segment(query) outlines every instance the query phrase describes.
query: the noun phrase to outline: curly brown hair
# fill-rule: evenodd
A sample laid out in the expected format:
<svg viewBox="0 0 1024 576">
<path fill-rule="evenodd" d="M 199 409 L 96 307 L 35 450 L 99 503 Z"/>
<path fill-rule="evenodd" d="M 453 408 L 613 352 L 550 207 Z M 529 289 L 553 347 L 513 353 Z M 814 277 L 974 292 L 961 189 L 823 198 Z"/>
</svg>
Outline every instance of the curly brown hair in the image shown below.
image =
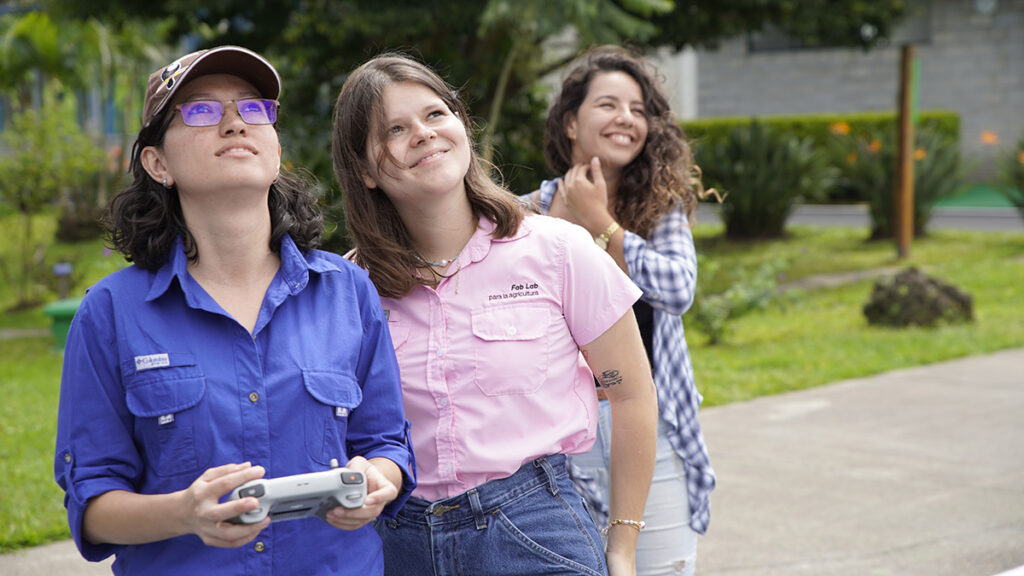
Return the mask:
<svg viewBox="0 0 1024 576">
<path fill-rule="evenodd" d="M 623 171 L 612 210 L 625 228 L 643 237 L 647 237 L 663 214 L 679 204 L 692 225 L 698 199 L 705 194 L 700 184 L 700 171 L 693 163 L 692 152 L 672 111 L 661 86 L 662 76 L 651 63 L 618 46 L 600 46 L 585 53 L 567 76 L 547 115 L 545 130 L 545 156 L 550 168 L 560 175 L 564 174 L 573 166 L 572 155 L 573 143 L 567 135 L 566 125 L 571 116 L 576 114 L 588 93 L 592 81 L 599 73 L 622 72 L 633 78 L 641 88 L 648 125 L 648 134 L 642 151 Z"/>
<path fill-rule="evenodd" d="M 418 284 L 430 284 L 432 280 L 417 273 L 421 264 L 405 226 L 392 202 L 382 190 L 367 188 L 363 175 L 371 173 L 368 162 L 374 161 L 379 172 L 386 162 L 394 160 L 385 146 L 374 160 L 368 157 L 368 143 L 371 133 L 376 132 L 383 142 L 387 130 L 382 103 L 384 91 L 389 85 L 406 82 L 419 84 L 431 89 L 464 124 L 470 143 L 472 139 L 468 113 L 457 92 L 427 66 L 403 54 L 385 53 L 371 59 L 350 73 L 340 91 L 335 108 L 332 132 L 332 154 L 334 171 L 345 199 L 345 222 L 356 246 L 355 261 L 365 268 L 382 297 L 403 297 Z M 494 182 L 474 148 L 470 146 L 470 163 L 465 179 L 466 192 L 475 216 L 484 216 L 496 224 L 493 238 L 511 237 L 517 230 L 525 214 L 525 206 L 517 197 Z"/>
<path fill-rule="evenodd" d="M 197 262 L 200 256 L 195 240 L 184 219 L 176 186 L 166 187 L 152 179 L 143 166 L 141 158 L 142 150 L 148 146 L 161 146 L 176 109 L 169 106 L 139 133 L 132 149 L 130 168 L 134 182 L 113 198 L 103 219 L 111 247 L 122 253 L 127 261 L 147 270 L 154 271 L 163 266 L 177 237 L 182 237 L 186 254 L 191 262 Z M 268 199 L 271 221 L 270 249 L 278 254 L 283 237 L 288 234 L 302 252 L 320 247 L 323 230 L 323 218 L 314 189 L 309 179 L 283 170 L 270 188 Z"/>
</svg>

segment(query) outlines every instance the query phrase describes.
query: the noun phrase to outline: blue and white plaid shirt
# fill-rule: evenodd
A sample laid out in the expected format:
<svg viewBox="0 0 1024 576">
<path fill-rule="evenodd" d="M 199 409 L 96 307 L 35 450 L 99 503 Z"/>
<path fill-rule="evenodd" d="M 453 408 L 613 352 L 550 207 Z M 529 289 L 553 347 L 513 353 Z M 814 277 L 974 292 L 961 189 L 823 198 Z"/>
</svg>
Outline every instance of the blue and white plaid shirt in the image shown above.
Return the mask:
<svg viewBox="0 0 1024 576">
<path fill-rule="evenodd" d="M 697 279 L 697 259 L 692 235 L 686 217 L 681 208 L 677 207 L 664 215 L 647 240 L 627 230 L 622 244 L 630 278 L 643 292 L 642 299 L 652 307 L 654 319 L 653 350 L 653 379 L 656 386 L 661 417 L 670 427 L 669 439 L 675 451 L 685 463 L 691 517 L 689 526 L 701 535 L 706 532 L 710 517 L 710 494 L 715 485 L 715 478 L 698 419 L 698 411 L 703 399 L 696 388 L 681 316 L 692 305 Z M 542 213 L 547 213 L 557 187 L 557 181 L 551 180 L 541 183 L 539 201 Z"/>
</svg>

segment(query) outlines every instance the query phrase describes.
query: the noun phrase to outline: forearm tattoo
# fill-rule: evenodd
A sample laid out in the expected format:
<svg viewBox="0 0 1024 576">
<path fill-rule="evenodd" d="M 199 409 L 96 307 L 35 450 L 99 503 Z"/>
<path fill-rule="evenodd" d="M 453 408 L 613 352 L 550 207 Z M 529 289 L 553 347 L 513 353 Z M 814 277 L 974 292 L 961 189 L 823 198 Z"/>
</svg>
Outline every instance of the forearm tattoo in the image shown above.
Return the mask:
<svg viewBox="0 0 1024 576">
<path fill-rule="evenodd" d="M 598 378 L 601 387 L 608 388 L 622 383 L 622 376 L 618 370 L 604 370 Z"/>
</svg>

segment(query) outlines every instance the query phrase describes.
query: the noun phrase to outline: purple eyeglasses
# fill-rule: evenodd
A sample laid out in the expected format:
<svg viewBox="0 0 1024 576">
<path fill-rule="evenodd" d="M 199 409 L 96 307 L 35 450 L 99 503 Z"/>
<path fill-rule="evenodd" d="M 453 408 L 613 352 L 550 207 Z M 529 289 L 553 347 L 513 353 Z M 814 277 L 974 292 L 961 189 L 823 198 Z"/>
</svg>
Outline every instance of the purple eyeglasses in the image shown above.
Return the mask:
<svg viewBox="0 0 1024 576">
<path fill-rule="evenodd" d="M 247 124 L 254 125 L 264 125 L 276 123 L 278 109 L 280 105 L 278 101 L 270 99 L 241 99 L 227 101 L 209 100 L 201 100 L 191 101 L 176 105 L 176 109 L 180 111 L 185 125 L 193 127 L 205 127 L 219 124 L 224 114 L 224 104 L 234 102 L 240 118 Z"/>
</svg>

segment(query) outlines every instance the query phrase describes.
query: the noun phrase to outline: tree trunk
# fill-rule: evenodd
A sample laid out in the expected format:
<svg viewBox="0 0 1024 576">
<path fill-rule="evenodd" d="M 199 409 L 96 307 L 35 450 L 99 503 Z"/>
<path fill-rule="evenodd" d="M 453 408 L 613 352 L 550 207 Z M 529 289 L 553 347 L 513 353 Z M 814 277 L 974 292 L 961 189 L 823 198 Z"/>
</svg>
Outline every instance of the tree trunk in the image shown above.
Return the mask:
<svg viewBox="0 0 1024 576">
<path fill-rule="evenodd" d="M 492 163 L 493 157 L 494 135 L 501 113 L 510 76 L 516 59 L 520 50 L 520 41 L 516 38 L 504 62 L 491 104 L 487 125 L 481 138 L 482 158 L 488 164 Z"/>
</svg>

